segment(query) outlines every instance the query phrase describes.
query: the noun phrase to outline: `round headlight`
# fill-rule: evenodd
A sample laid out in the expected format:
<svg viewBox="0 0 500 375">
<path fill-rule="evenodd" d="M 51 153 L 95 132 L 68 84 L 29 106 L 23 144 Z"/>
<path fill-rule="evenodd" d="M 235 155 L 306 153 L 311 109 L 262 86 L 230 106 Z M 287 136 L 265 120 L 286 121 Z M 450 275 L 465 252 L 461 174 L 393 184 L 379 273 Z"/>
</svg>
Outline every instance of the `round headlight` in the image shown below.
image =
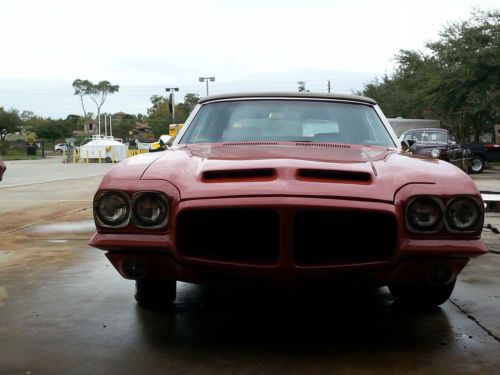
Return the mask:
<svg viewBox="0 0 500 375">
<path fill-rule="evenodd" d="M 455 199 L 449 203 L 446 209 L 446 219 L 450 229 L 462 231 L 473 230 L 477 224 L 481 214 L 480 206 L 473 199 L 466 197 L 461 197 Z"/>
<path fill-rule="evenodd" d="M 439 149 L 435 149 L 431 150 L 431 157 L 435 158 L 439 158 L 440 154 L 441 153 Z"/>
<path fill-rule="evenodd" d="M 118 192 L 104 192 L 96 194 L 94 209 L 98 219 L 101 223 L 107 226 L 122 226 L 129 220 L 130 208 L 128 196 Z"/>
<path fill-rule="evenodd" d="M 133 208 L 133 217 L 135 224 L 141 227 L 158 227 L 166 225 L 168 219 L 169 207 L 167 198 L 162 194 L 151 192 L 147 192 L 143 193 L 140 193 L 134 197 Z"/>
<path fill-rule="evenodd" d="M 406 214 L 407 219 L 410 229 L 417 231 L 436 231 L 442 222 L 442 210 L 440 205 L 437 200 L 429 197 L 420 197 L 414 199 L 408 206 Z"/>
</svg>

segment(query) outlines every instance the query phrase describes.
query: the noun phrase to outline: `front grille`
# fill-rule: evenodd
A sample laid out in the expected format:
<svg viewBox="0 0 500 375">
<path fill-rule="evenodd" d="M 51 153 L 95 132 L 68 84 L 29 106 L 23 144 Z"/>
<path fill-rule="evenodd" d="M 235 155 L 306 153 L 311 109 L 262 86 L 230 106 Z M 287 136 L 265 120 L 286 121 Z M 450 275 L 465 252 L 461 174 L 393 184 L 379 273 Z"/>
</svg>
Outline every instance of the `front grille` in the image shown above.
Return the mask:
<svg viewBox="0 0 500 375">
<path fill-rule="evenodd" d="M 180 213 L 177 222 L 177 246 L 180 253 L 186 256 L 204 259 L 249 263 L 275 263 L 279 256 L 279 217 L 276 211 L 266 209 L 202 209 L 198 210 L 188 210 Z"/>
<path fill-rule="evenodd" d="M 382 261 L 387 260 L 395 254 L 397 234 L 396 224 L 393 216 L 385 213 L 329 210 L 304 210 L 296 213 L 294 220 L 293 235 L 293 258 L 295 263 L 299 265 L 347 264 L 361 262 Z"/>
</svg>

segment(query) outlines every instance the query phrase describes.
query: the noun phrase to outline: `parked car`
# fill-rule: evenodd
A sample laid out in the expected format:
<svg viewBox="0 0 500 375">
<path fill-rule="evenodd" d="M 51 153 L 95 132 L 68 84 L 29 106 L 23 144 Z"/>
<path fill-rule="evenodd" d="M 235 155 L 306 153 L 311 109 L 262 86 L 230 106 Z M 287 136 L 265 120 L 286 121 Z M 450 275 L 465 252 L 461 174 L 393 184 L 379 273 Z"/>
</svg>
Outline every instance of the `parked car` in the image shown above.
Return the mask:
<svg viewBox="0 0 500 375">
<path fill-rule="evenodd" d="M 62 153 L 67 151 L 68 147 L 67 143 L 59 143 L 54 146 L 54 152 L 57 152 Z"/>
<path fill-rule="evenodd" d="M 436 158 L 449 162 L 454 165 L 467 172 L 471 164 L 470 153 L 466 148 L 462 148 L 456 141 L 454 136 L 449 133 L 446 129 L 434 128 L 420 128 L 418 129 L 411 129 L 401 134 L 400 141 L 414 141 L 409 151 L 414 154 Z"/>
<path fill-rule="evenodd" d="M 0 161 L 0 181 L 2 180 L 4 172 L 5 172 L 6 168 L 6 167 L 5 163 L 1 160 Z"/>
<path fill-rule="evenodd" d="M 469 171 L 473 174 L 477 174 L 482 173 L 487 163 L 494 162 L 500 162 L 500 144 L 488 143 L 476 143 L 474 144 L 469 144 L 465 146 L 470 150 L 471 154 L 471 159 Z"/>
<path fill-rule="evenodd" d="M 227 286 L 255 286 L 263 288 L 295 288 L 352 284 L 378 287 L 387 285 L 397 301 L 427 306 L 442 304 L 452 293 L 457 276 L 471 258 L 488 252 L 481 239 L 484 210 L 480 194 L 468 175 L 446 162 L 412 155 L 399 148 L 397 137 L 374 100 L 357 96 L 307 93 L 254 93 L 214 96 L 202 99 L 171 145 L 164 152 L 147 153 L 123 161 L 110 170 L 103 179 L 94 198 L 93 207 L 97 230 L 89 244 L 105 251 L 106 256 L 124 278 L 136 280 L 136 301 L 143 306 L 159 306 L 172 303 L 176 296 L 176 281 Z"/>
</svg>

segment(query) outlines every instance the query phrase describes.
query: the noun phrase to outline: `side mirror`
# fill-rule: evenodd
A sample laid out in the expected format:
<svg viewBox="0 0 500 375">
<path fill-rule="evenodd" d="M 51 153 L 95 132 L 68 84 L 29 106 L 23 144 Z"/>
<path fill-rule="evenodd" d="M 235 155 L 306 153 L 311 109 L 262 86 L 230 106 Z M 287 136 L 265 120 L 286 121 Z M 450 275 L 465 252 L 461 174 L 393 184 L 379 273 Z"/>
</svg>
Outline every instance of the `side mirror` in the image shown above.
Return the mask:
<svg viewBox="0 0 500 375">
<path fill-rule="evenodd" d="M 414 145 L 416 141 L 411 139 L 407 139 L 409 140 L 403 140 L 401 143 L 401 147 L 404 152 L 409 151 L 413 145 Z"/>
<path fill-rule="evenodd" d="M 159 139 L 160 146 L 163 147 L 167 147 L 171 145 L 172 137 L 168 135 L 161 135 Z"/>
<path fill-rule="evenodd" d="M 170 146 L 173 140 L 173 138 L 168 135 L 162 135 L 157 142 L 152 143 L 150 147 L 149 152 L 153 152 L 165 150 Z"/>
</svg>

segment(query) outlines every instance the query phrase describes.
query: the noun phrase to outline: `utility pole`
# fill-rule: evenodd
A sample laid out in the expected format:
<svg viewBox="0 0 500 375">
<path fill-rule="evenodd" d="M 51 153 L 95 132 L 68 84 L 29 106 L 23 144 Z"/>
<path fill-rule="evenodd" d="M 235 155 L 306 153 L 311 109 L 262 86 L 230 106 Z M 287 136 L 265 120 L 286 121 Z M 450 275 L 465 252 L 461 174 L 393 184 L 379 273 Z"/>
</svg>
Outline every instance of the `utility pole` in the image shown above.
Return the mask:
<svg viewBox="0 0 500 375">
<path fill-rule="evenodd" d="M 174 122 L 175 113 L 175 109 L 174 92 L 179 91 L 179 88 L 177 87 L 169 87 L 165 89 L 167 91 L 165 92 L 170 92 L 169 99 L 169 109 L 172 115 L 172 122 Z"/>
<path fill-rule="evenodd" d="M 199 82 L 206 82 L 206 96 L 209 96 L 209 81 L 212 82 L 216 81 L 215 80 L 215 77 L 199 77 Z"/>
<path fill-rule="evenodd" d="M 328 93 L 331 93 L 331 83 L 329 79 L 327 82 L 328 84 L 327 85 L 328 89 Z"/>
</svg>

